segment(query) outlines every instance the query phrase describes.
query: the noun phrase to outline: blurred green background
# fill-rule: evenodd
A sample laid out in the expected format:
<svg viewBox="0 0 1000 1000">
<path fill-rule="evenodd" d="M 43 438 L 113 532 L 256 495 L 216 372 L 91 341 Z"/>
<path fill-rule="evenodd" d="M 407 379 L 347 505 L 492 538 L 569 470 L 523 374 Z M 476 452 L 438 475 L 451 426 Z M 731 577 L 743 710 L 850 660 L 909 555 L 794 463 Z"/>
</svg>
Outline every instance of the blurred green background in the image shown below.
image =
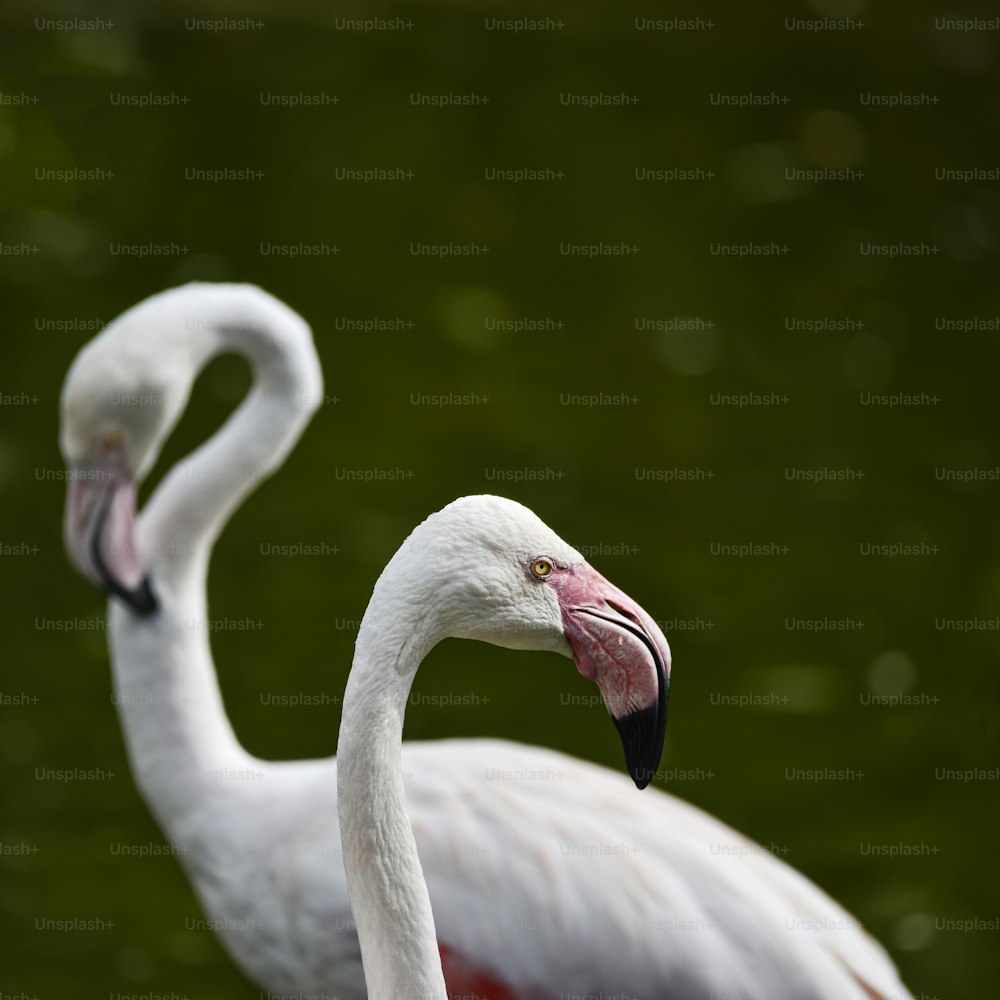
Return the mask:
<svg viewBox="0 0 1000 1000">
<path fill-rule="evenodd" d="M 70 569 L 62 552 L 57 400 L 66 366 L 98 327 L 144 296 L 190 279 L 257 281 L 312 323 L 331 395 L 288 464 L 241 508 L 216 548 L 209 585 L 213 618 L 259 620 L 259 630 L 219 632 L 212 640 L 229 714 L 247 748 L 267 758 L 333 754 L 356 623 L 380 569 L 416 522 L 458 495 L 495 491 L 523 501 L 665 625 L 675 661 L 663 786 L 769 845 L 839 899 L 889 948 L 916 995 L 944 999 L 993 995 L 997 985 L 997 674 L 1000 555 L 997 400 L 1000 228 L 997 33 L 941 27 L 946 12 L 926 2 L 741 5 L 493 7 L 474 3 L 343 6 L 266 1 L 245 5 L 6 4 L 0 18 L 0 261 L 5 327 L 0 443 L 5 596 L 0 752 L 4 778 L 1 988 L 41 998 L 172 991 L 202 1000 L 254 996 L 210 932 L 185 929 L 199 909 L 174 858 L 121 856 L 111 846 L 162 843 L 129 777 L 109 682 L 101 597 Z M 408 738 L 493 734 L 552 746 L 619 768 L 621 749 L 602 708 L 573 703 L 591 688 L 554 657 L 449 642 L 435 650 L 416 682 L 425 703 L 410 706 Z M 243 362 L 227 357 L 210 365 L 151 482 L 224 419 L 249 384 Z M 114 927 L 65 934 L 35 930 L 38 918 L 102 918 Z M 417 107 L 411 94 L 482 94 L 490 101 L 473 107 Z M 785 19 L 846 15 L 864 23 L 844 31 L 790 29 Z M 99 781 L 36 781 L 36 767 L 113 771 Z M 639 252 L 590 259 L 561 252 L 566 243 L 637 246 Z M 629 106 L 566 107 L 561 94 L 636 95 Z M 416 256 L 412 243 L 486 245 L 479 256 Z M 637 30 L 636 17 L 709 19 L 699 30 Z M 495 16 L 553 17 L 549 30 L 488 30 Z M 923 244 L 938 250 L 894 259 L 862 253 L 865 244 Z M 740 258 L 713 253 L 713 244 L 776 245 L 788 252 Z M 478 393 L 478 405 L 413 405 L 419 393 Z M 922 405 L 861 405 L 866 393 L 927 393 Z M 857 780 L 788 780 L 800 768 L 853 768 Z M 373 483 L 346 481 L 344 470 L 402 469 L 413 477 Z M 209 32 L 186 18 L 257 17 L 262 24 Z M 875 107 L 863 94 L 936 96 L 924 106 Z M 490 171 L 523 167 L 562 174 L 543 181 L 499 181 Z M 154 243 L 186 248 L 170 256 L 122 256 L 114 247 Z M 193 179 L 192 170 L 249 169 L 262 177 L 218 182 Z M 321 256 L 263 254 L 262 244 L 327 245 Z M 397 30 L 353 31 L 343 18 L 402 18 Z M 715 94 L 779 95 L 764 106 L 721 107 Z M 270 546 L 323 543 L 326 556 L 274 557 Z M 701 169 L 700 180 L 640 180 L 644 170 Z M 287 108 L 261 95 L 327 95 L 327 103 Z M 413 177 L 371 182 L 344 179 L 360 169 L 399 170 Z M 43 18 L 99 17 L 114 25 L 46 27 Z M 850 180 L 797 180 L 795 170 L 849 170 Z M 852 470 L 848 479 L 795 480 L 793 470 Z M 704 479 L 656 481 L 648 470 L 702 470 Z M 325 695 L 329 704 L 286 708 L 274 696 Z M 769 405 L 725 405 L 724 393 L 768 395 Z M 166 96 L 175 104 L 139 108 L 121 97 Z M 490 470 L 532 470 L 543 478 L 518 482 Z M 915 546 L 911 555 L 871 554 L 892 543 Z M 965 181 L 940 171 L 975 168 L 984 173 Z M 756 546 L 768 554 L 740 556 L 724 546 Z M 569 395 L 611 395 L 587 407 Z M 506 329 L 525 317 L 543 329 Z"/>
</svg>

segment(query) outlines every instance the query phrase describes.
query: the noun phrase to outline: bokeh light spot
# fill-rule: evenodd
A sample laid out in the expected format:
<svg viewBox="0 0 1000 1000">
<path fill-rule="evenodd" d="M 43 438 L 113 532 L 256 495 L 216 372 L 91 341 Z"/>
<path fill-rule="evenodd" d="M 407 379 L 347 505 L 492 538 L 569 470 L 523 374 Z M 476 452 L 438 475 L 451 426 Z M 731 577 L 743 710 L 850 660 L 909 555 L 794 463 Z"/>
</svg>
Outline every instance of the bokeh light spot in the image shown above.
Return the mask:
<svg viewBox="0 0 1000 1000">
<path fill-rule="evenodd" d="M 717 366 L 721 353 L 721 344 L 715 330 L 681 330 L 664 332 L 659 336 L 658 351 L 665 364 L 676 374 L 687 376 L 700 376 L 706 374 Z"/>
<path fill-rule="evenodd" d="M 906 693 L 912 688 L 916 678 L 916 669 L 910 657 L 904 652 L 897 650 L 891 650 L 879 654 L 870 664 L 867 677 L 869 689 L 875 694 L 888 696 Z"/>
<path fill-rule="evenodd" d="M 934 921 L 930 915 L 920 912 L 914 912 L 902 917 L 895 925 L 894 934 L 897 945 L 900 949 L 911 951 L 921 950 L 929 945 L 935 934 Z"/>
<path fill-rule="evenodd" d="M 491 327 L 490 319 L 507 317 L 509 310 L 506 300 L 493 290 L 478 286 L 462 286 L 448 289 L 442 296 L 439 303 L 439 311 L 443 328 L 448 336 L 457 343 L 480 350 L 492 347 L 504 336 L 503 332 Z"/>
</svg>

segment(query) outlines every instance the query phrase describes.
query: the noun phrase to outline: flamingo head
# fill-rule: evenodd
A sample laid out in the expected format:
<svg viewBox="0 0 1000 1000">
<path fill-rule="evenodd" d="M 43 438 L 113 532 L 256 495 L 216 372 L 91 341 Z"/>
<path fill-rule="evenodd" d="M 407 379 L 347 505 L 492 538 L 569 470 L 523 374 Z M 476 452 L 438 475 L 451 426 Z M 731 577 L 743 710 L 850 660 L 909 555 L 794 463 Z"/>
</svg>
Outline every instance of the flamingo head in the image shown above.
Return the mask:
<svg viewBox="0 0 1000 1000">
<path fill-rule="evenodd" d="M 425 570 L 419 600 L 432 602 L 451 636 L 484 640 L 508 648 L 553 650 L 572 657 L 581 675 L 596 683 L 623 742 L 627 766 L 636 785 L 643 789 L 654 777 L 663 749 L 671 658 L 667 640 L 653 619 L 623 591 L 609 582 L 527 508 L 511 500 L 492 496 L 476 496 L 459 499 L 428 519 L 410 538 Z"/>
<path fill-rule="evenodd" d="M 137 490 L 185 408 L 196 376 L 212 356 L 229 351 L 246 356 L 254 367 L 266 366 L 309 387 L 302 392 L 279 397 L 280 406 L 300 420 L 307 419 L 321 400 L 322 379 L 307 323 L 287 306 L 255 285 L 193 282 L 147 298 L 122 314 L 79 352 L 66 376 L 61 397 L 61 448 L 68 467 L 69 486 L 65 520 L 65 540 L 72 561 L 85 576 L 126 603 L 138 615 L 149 615 L 159 607 L 148 578 L 148 561 L 141 553 L 135 531 Z M 272 471 L 281 459 L 275 456 L 262 474 Z"/>
<path fill-rule="evenodd" d="M 148 299 L 124 313 L 81 349 L 70 367 L 62 388 L 60 446 L 67 468 L 68 489 L 63 533 L 70 560 L 87 578 L 126 603 L 136 614 L 149 615 L 158 608 L 135 537 L 136 500 L 139 486 L 185 408 L 199 366 L 197 338 L 185 327 L 185 314 L 173 291 Z"/>
<path fill-rule="evenodd" d="M 183 410 L 190 386 L 184 380 L 182 366 L 171 364 L 162 352 L 142 351 L 120 335 L 121 327 L 113 324 L 79 353 L 68 373 L 62 392 L 61 448 L 67 465 L 68 488 L 64 524 L 65 543 L 72 562 L 88 579 L 125 602 L 139 615 L 151 614 L 158 607 L 135 538 L 137 488 Z"/>
</svg>

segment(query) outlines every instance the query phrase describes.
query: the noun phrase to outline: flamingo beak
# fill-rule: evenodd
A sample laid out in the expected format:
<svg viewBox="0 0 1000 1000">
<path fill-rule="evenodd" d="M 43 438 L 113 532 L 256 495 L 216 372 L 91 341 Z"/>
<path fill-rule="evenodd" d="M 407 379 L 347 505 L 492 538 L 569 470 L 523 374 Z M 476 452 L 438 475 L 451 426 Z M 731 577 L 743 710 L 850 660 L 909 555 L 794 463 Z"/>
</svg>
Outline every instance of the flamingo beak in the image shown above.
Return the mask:
<svg viewBox="0 0 1000 1000">
<path fill-rule="evenodd" d="M 579 563 L 552 574 L 551 582 L 559 597 L 564 632 L 570 646 L 573 658 L 581 674 L 597 683 L 606 706 L 620 734 L 630 775 L 638 788 L 645 788 L 655 775 L 662 753 L 665 731 L 671 658 L 668 643 L 661 630 L 643 609 L 586 563 Z"/>
<path fill-rule="evenodd" d="M 136 544 L 135 527 L 137 484 L 126 468 L 119 448 L 107 448 L 99 461 L 92 465 L 71 468 L 64 526 L 65 543 L 71 560 L 81 573 L 108 593 L 121 599 L 139 616 L 148 616 L 157 610 L 158 602 L 143 569 Z"/>
</svg>

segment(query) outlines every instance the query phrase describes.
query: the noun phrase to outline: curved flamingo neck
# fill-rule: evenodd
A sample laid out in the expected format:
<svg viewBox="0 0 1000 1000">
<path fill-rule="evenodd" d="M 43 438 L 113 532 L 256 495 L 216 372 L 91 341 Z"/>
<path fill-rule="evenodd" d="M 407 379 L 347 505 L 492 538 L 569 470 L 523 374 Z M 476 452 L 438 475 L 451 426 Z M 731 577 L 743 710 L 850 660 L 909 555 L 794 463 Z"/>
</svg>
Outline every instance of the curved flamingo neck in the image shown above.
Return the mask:
<svg viewBox="0 0 1000 1000">
<path fill-rule="evenodd" d="M 194 319 L 184 318 L 195 330 L 180 332 L 189 360 L 189 376 L 191 383 L 212 358 L 224 353 L 235 353 L 249 361 L 254 381 L 245 399 L 217 433 L 171 469 L 144 508 L 140 521 L 142 539 L 150 548 L 150 559 L 161 572 L 181 572 L 188 566 L 200 570 L 197 553 L 208 551 L 232 514 L 252 490 L 279 467 L 294 446 L 322 398 L 322 376 L 307 326 L 297 315 L 270 297 L 242 296 L 236 292 L 193 306 Z"/>
<path fill-rule="evenodd" d="M 193 291 L 185 301 L 183 288 L 164 303 L 165 324 L 159 336 L 161 349 L 183 359 L 189 389 L 200 370 L 216 355 L 230 350 L 246 357 L 253 370 L 253 386 L 243 402 L 214 436 L 172 468 L 143 510 L 137 525 L 138 539 L 161 610 L 142 619 L 112 600 L 109 632 L 117 703 L 135 776 L 149 804 L 172 836 L 180 836 L 188 819 L 196 824 L 210 802 L 216 809 L 260 780 L 260 764 L 239 745 L 226 714 L 212 658 L 206 593 L 207 571 L 213 542 L 239 504 L 259 482 L 277 468 L 299 438 L 322 393 L 321 375 L 305 322 L 281 304 L 255 289 L 231 288 Z"/>
<path fill-rule="evenodd" d="M 369 1000 L 397 1000 L 401 997 L 447 1000 L 430 901 L 405 804 L 401 759 L 401 746 L 405 709 L 415 674 L 423 658 L 441 637 L 431 604 L 422 600 L 418 559 L 412 558 L 413 546 L 405 543 L 380 577 L 360 627 L 352 669 L 346 690 L 338 746 L 338 807 L 348 889 L 362 953 Z"/>
</svg>

